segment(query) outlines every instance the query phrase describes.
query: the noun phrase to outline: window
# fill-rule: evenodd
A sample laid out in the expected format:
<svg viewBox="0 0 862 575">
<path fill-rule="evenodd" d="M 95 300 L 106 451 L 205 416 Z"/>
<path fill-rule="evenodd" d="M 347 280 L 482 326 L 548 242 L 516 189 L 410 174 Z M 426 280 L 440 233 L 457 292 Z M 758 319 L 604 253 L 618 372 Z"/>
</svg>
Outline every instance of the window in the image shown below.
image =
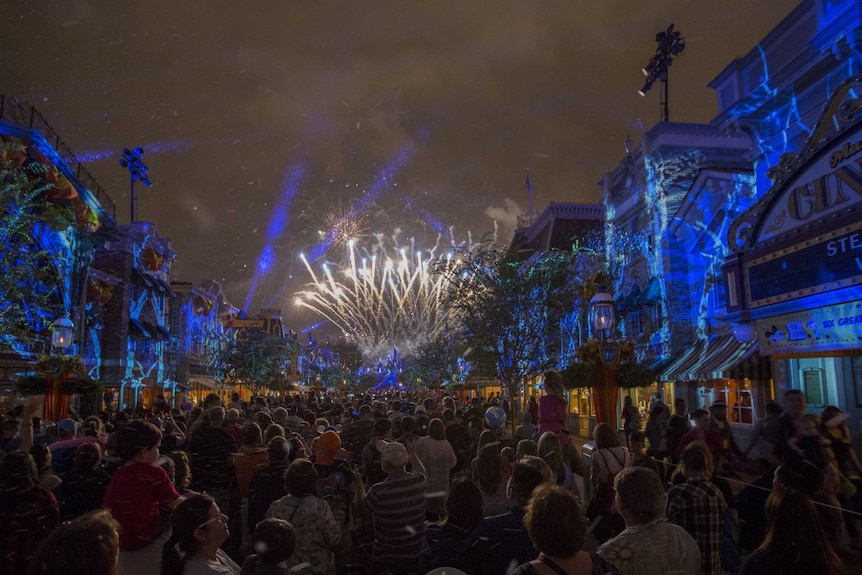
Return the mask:
<svg viewBox="0 0 862 575">
<path fill-rule="evenodd" d="M 732 379 L 719 381 L 715 386 L 713 401 L 723 401 L 727 406 L 727 419 L 731 422 L 736 423 L 753 424 L 751 393 L 751 383 L 749 379 L 738 380 Z"/>
</svg>

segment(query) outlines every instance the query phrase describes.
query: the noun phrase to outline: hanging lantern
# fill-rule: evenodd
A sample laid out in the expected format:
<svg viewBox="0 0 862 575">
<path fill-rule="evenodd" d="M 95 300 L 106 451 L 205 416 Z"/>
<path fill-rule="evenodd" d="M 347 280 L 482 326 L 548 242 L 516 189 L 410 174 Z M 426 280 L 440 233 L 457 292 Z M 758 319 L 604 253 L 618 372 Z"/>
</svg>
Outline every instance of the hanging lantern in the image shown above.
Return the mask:
<svg viewBox="0 0 862 575">
<path fill-rule="evenodd" d="M 55 348 L 66 349 L 72 344 L 74 325 L 67 315 L 54 321 L 52 325 L 54 329 L 52 336 L 52 344 Z"/>
<path fill-rule="evenodd" d="M 600 291 L 590 300 L 590 323 L 593 334 L 600 339 L 605 340 L 613 333 L 615 326 L 615 304 L 611 295 L 604 291 Z"/>
</svg>

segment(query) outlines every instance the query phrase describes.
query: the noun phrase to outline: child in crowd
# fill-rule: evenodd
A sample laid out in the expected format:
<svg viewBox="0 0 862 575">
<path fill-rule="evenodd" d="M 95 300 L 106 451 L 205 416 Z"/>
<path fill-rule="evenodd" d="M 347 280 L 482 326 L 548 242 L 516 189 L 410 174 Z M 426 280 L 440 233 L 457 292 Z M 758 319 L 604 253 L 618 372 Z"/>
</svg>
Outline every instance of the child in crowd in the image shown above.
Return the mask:
<svg viewBox="0 0 862 575">
<path fill-rule="evenodd" d="M 296 532 L 292 525 L 283 519 L 269 518 L 260 522 L 255 529 L 253 539 L 255 553 L 247 557 L 242 565 L 241 575 L 286 575 L 288 571 L 284 562 L 292 556 L 296 546 Z"/>
<path fill-rule="evenodd" d="M 115 452 L 124 463 L 114 474 L 108 486 L 104 503 L 121 527 L 119 542 L 119 571 L 125 575 L 158 573 L 161 560 L 162 545 L 167 538 L 167 522 L 160 521 L 160 504 L 172 508 L 179 504 L 182 499 L 164 469 L 155 465 L 158 460 L 162 434 L 157 427 L 147 421 L 132 421 L 117 431 Z"/>
</svg>

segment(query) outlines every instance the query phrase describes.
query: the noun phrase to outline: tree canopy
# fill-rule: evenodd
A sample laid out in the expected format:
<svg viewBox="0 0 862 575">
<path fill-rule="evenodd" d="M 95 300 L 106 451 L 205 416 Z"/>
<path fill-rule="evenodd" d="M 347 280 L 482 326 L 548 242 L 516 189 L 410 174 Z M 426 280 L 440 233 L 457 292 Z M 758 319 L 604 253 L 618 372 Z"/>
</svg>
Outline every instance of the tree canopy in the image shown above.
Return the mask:
<svg viewBox="0 0 862 575">
<path fill-rule="evenodd" d="M 249 329 L 242 332 L 222 353 L 222 364 L 224 368 L 224 381 L 234 385 L 244 385 L 257 395 L 267 388 L 271 390 L 282 390 L 290 388 L 285 374 L 290 358 L 299 351 L 295 342 L 280 336 L 272 335 L 262 330 Z"/>
</svg>

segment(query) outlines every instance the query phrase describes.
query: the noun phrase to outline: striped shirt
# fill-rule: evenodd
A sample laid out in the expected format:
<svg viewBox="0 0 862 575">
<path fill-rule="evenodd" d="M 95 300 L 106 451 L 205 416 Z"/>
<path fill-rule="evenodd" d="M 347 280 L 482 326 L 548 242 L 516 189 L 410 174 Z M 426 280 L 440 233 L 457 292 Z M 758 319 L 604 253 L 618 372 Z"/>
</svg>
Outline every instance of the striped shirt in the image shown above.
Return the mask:
<svg viewBox="0 0 862 575">
<path fill-rule="evenodd" d="M 374 521 L 375 538 L 373 548 L 373 559 L 375 563 L 396 565 L 416 561 L 424 538 L 424 533 L 426 480 L 423 476 L 415 473 L 402 472 L 389 475 L 384 481 L 372 486 L 363 502 L 364 509 L 373 515 Z"/>
</svg>

